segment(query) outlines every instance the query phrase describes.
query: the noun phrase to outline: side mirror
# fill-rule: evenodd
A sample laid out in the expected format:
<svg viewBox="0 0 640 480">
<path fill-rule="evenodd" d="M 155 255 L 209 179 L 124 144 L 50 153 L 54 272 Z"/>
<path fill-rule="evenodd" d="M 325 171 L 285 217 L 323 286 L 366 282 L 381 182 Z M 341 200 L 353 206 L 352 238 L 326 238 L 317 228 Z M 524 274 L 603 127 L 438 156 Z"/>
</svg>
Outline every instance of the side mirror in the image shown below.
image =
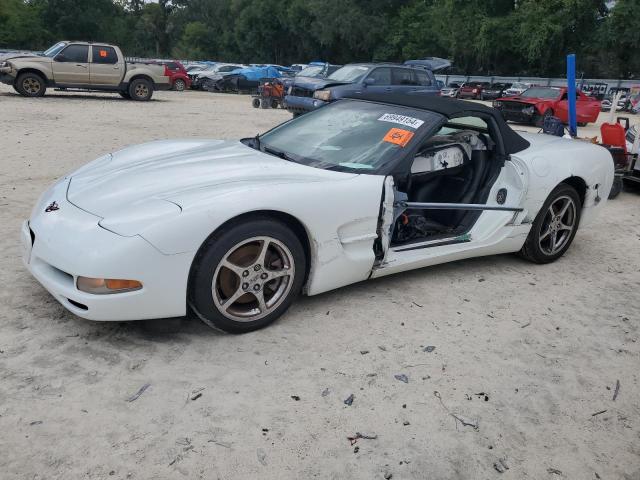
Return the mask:
<svg viewBox="0 0 640 480">
<path fill-rule="evenodd" d="M 371 85 L 375 84 L 375 80 L 376 79 L 368 77 L 370 78 L 366 78 L 363 83 L 365 84 L 363 85 Z"/>
</svg>

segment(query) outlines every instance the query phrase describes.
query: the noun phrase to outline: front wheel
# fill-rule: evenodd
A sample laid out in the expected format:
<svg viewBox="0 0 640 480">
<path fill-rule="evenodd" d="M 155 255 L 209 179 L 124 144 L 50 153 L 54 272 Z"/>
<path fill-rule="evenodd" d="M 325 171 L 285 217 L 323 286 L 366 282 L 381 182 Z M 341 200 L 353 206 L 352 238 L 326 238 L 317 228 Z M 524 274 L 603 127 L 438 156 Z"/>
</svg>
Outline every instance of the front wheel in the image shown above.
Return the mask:
<svg viewBox="0 0 640 480">
<path fill-rule="evenodd" d="M 17 90 L 20 95 L 28 97 L 43 97 L 46 91 L 46 83 L 43 77 L 35 73 L 28 72 L 19 75 L 16 80 L 14 88 Z"/>
<path fill-rule="evenodd" d="M 541 128 L 544 126 L 544 122 L 546 118 L 553 116 L 553 112 L 551 109 L 547 109 L 542 115 L 538 114 L 534 115 L 533 120 L 534 127 L 535 126 Z"/>
<path fill-rule="evenodd" d="M 200 249 L 194 261 L 190 277 L 189 298 L 191 306 L 202 321 L 214 328 L 231 333 L 243 333 L 266 327 L 284 313 L 301 290 L 306 271 L 306 256 L 300 240 L 286 224 L 267 217 L 257 216 L 214 233 Z"/>
<path fill-rule="evenodd" d="M 578 229 L 581 211 L 581 201 L 576 191 L 572 186 L 562 183 L 552 191 L 534 221 L 526 241 L 520 252 L 521 256 L 535 263 L 545 264 L 555 261 L 565 253 L 571 244 Z"/>
<path fill-rule="evenodd" d="M 132 81 L 129 85 L 128 91 L 129 95 L 132 100 L 141 101 L 146 101 L 150 100 L 153 94 L 153 86 L 150 81 L 140 78 Z"/>
<path fill-rule="evenodd" d="M 184 91 L 186 88 L 186 82 L 182 79 L 176 79 L 173 85 L 174 90 L 179 91 Z"/>
</svg>

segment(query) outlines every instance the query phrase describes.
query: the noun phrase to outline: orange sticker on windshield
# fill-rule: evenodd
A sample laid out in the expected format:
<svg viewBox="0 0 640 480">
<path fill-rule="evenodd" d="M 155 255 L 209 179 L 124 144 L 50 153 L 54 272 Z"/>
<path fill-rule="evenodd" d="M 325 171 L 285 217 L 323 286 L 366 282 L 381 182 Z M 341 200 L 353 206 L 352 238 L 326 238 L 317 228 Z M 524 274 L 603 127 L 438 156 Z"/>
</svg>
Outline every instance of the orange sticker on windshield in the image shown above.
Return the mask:
<svg viewBox="0 0 640 480">
<path fill-rule="evenodd" d="M 107 57 L 107 51 L 105 50 L 100 50 L 99 52 L 99 56 L 104 58 Z"/>
<path fill-rule="evenodd" d="M 391 128 L 387 133 L 383 139 L 383 141 L 395 144 L 404 147 L 407 145 L 414 135 L 414 133 L 410 131 L 402 129 L 396 128 Z"/>
</svg>

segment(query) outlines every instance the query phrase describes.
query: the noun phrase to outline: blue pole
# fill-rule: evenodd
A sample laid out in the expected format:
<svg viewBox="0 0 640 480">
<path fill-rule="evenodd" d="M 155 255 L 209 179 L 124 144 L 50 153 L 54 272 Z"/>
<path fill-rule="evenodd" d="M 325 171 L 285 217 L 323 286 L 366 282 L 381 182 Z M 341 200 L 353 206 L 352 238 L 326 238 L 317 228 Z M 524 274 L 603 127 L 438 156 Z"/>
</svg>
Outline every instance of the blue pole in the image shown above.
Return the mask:
<svg viewBox="0 0 640 480">
<path fill-rule="evenodd" d="M 567 80 L 568 94 L 569 132 L 572 137 L 577 137 L 576 97 L 576 87 L 575 64 L 575 54 L 569 54 L 567 57 Z"/>
</svg>

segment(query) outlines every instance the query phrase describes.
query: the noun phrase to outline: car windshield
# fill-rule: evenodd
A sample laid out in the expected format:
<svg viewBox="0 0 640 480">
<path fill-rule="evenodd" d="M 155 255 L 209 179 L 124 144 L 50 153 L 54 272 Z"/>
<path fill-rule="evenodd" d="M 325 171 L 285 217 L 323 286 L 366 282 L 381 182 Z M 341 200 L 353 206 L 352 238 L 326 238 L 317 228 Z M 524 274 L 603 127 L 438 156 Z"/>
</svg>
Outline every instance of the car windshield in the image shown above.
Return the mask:
<svg viewBox="0 0 640 480">
<path fill-rule="evenodd" d="M 531 87 L 523 92 L 520 96 L 523 98 L 536 98 L 553 99 L 557 98 L 560 94 L 560 89 L 551 87 Z"/>
<path fill-rule="evenodd" d="M 315 77 L 322 73 L 322 72 L 324 68 L 323 66 L 311 66 L 303 69 L 295 75 L 297 76 L 302 77 Z"/>
<path fill-rule="evenodd" d="M 260 148 L 266 152 L 301 164 L 323 169 L 362 173 L 374 173 L 389 162 L 412 142 L 415 134 L 444 123 L 444 117 L 436 113 L 404 107 L 352 100 L 341 100 L 281 125 L 259 137 Z"/>
<path fill-rule="evenodd" d="M 337 70 L 327 78 L 330 80 L 333 80 L 339 82 L 352 82 L 352 83 L 360 81 L 369 71 L 370 67 L 355 65 L 347 65 Z"/>
<path fill-rule="evenodd" d="M 54 57 L 58 53 L 66 46 L 66 42 L 59 42 L 43 52 L 43 55 L 47 57 Z"/>
</svg>

